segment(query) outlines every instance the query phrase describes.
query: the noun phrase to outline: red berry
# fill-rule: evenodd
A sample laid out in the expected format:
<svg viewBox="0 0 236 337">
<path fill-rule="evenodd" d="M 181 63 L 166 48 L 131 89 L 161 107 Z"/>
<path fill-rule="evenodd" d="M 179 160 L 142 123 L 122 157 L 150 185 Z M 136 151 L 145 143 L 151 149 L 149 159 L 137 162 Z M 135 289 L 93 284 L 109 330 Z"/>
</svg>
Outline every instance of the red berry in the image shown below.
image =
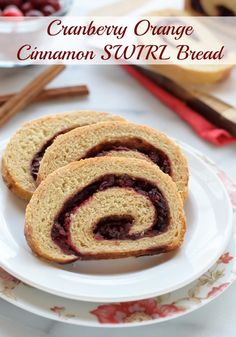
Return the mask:
<svg viewBox="0 0 236 337">
<path fill-rule="evenodd" d="M 21 0 L 8 0 L 4 1 L 8 4 L 5 5 L 7 6 L 10 5 L 8 6 L 13 5 L 17 7 L 20 7 L 23 1 Z"/>
<path fill-rule="evenodd" d="M 0 0 L 0 8 L 4 9 L 3 8 L 7 5 L 7 0 Z"/>
<path fill-rule="evenodd" d="M 59 11 L 61 8 L 61 4 L 60 6 L 59 0 L 49 0 L 47 1 L 49 6 L 50 4 L 54 9 L 55 11 Z"/>
<path fill-rule="evenodd" d="M 41 11 L 34 9 L 33 10 L 27 11 L 25 14 L 25 16 L 29 16 L 36 17 L 43 16 L 43 13 Z"/>
<path fill-rule="evenodd" d="M 25 13 L 33 9 L 33 8 L 32 4 L 28 1 L 28 2 L 23 3 L 21 7 L 21 9 L 23 12 L 24 13 Z"/>
<path fill-rule="evenodd" d="M 7 6 L 3 11 L 3 16 L 7 16 L 18 17 L 23 16 L 23 14 L 20 9 L 15 6 L 11 5 L 12 6 Z"/>
<path fill-rule="evenodd" d="M 34 8 L 39 9 L 40 9 L 46 5 L 47 5 L 48 1 L 46 0 L 32 0 L 30 1 Z"/>
<path fill-rule="evenodd" d="M 47 5 L 43 7 L 42 10 L 42 11 L 45 16 L 49 16 L 53 14 L 55 11 L 54 7 L 51 6 L 51 5 Z"/>
</svg>

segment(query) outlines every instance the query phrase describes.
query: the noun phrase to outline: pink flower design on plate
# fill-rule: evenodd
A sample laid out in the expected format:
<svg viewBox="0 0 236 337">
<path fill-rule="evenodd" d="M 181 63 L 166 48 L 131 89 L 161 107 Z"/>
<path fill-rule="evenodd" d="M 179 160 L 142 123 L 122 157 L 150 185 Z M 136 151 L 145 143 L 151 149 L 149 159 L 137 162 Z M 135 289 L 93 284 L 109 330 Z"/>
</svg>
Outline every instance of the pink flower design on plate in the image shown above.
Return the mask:
<svg viewBox="0 0 236 337">
<path fill-rule="evenodd" d="M 226 188 L 229 193 L 230 198 L 233 205 L 236 206 L 236 183 L 235 183 L 229 178 L 225 172 L 221 171 L 219 171 L 218 174 L 219 176 Z"/>
<path fill-rule="evenodd" d="M 5 271 L 4 269 L 0 268 L 0 279 L 1 279 L 6 282 L 11 282 L 15 284 L 19 284 L 20 282 L 20 280 L 19 280 L 10 274 Z"/>
<path fill-rule="evenodd" d="M 131 302 L 100 305 L 95 309 L 91 311 L 91 314 L 95 315 L 100 323 L 119 323 L 139 321 L 161 318 L 177 314 L 185 310 L 173 304 L 160 305 L 156 300 L 152 299 L 147 300 L 135 301 Z"/>
<path fill-rule="evenodd" d="M 224 171 L 219 171 L 218 174 L 222 181 L 223 181 L 224 185 L 230 189 L 236 189 L 236 183 L 234 183 Z"/>
<path fill-rule="evenodd" d="M 229 193 L 231 201 L 234 206 L 236 206 L 236 191 L 231 192 Z"/>
<path fill-rule="evenodd" d="M 223 254 L 219 259 L 219 262 L 226 264 L 228 264 L 232 259 L 233 261 L 233 256 L 230 255 L 228 251 L 227 253 Z"/>
<path fill-rule="evenodd" d="M 60 314 L 65 310 L 65 307 L 53 306 L 55 307 L 51 307 L 50 310 L 55 313 Z"/>
<path fill-rule="evenodd" d="M 228 282 L 226 283 L 224 283 L 218 286 L 214 287 L 208 292 L 207 297 L 208 298 L 214 297 L 215 296 L 224 291 L 224 289 L 225 289 L 231 284 Z"/>
</svg>

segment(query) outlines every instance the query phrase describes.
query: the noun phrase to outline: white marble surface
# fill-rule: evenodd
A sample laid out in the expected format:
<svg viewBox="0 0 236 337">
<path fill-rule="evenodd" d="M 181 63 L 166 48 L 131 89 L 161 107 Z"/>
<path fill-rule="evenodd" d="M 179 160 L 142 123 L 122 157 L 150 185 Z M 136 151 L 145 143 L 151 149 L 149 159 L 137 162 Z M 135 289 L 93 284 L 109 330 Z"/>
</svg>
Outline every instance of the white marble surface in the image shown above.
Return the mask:
<svg viewBox="0 0 236 337">
<path fill-rule="evenodd" d="M 82 109 L 93 109 L 98 110 L 111 111 L 115 113 L 129 110 L 132 120 L 155 127 L 167 133 L 171 136 L 179 139 L 195 147 L 210 157 L 221 166 L 236 180 L 236 144 L 220 148 L 210 144 L 199 138 L 186 123 L 180 120 L 178 116 L 162 104 L 141 86 L 132 78 L 119 66 L 97 66 L 94 65 L 90 66 L 70 66 L 52 82 L 51 86 L 86 83 L 89 87 L 91 91 L 89 97 L 81 99 L 63 100 L 37 104 L 32 105 L 20 113 L 9 122 L 4 128 L 0 130 L 0 140 L 10 137 L 20 124 L 28 120 L 36 118 L 41 115 L 69 110 Z M 25 68 L 19 68 L 16 70 L 5 69 L 0 71 L 0 87 L 1 93 L 6 93 L 19 90 L 23 86 L 43 68 L 40 66 L 33 66 Z M 151 120 L 147 118 L 145 111 L 149 111 L 152 117 Z M 232 90 L 231 96 L 235 101 L 236 106 L 235 90 Z M 234 73 L 235 80 L 236 82 L 236 73 Z"/>
<path fill-rule="evenodd" d="M 94 109 L 107 111 L 120 112 L 130 111 L 130 119 L 136 122 L 147 124 L 162 130 L 171 136 L 181 140 L 195 147 L 214 160 L 230 175 L 236 180 L 236 144 L 220 148 L 215 147 L 197 137 L 190 128 L 171 111 L 163 105 L 118 66 L 75 66 L 67 68 L 51 85 L 62 85 L 86 83 L 92 92 L 88 98 L 68 100 L 53 101 L 48 104 L 44 103 L 32 105 L 20 113 L 8 123 L 5 127 L 0 130 L 0 141 L 9 138 L 21 123 L 44 114 L 80 109 Z M 35 337 L 42 336 L 63 337 L 78 336 L 91 337 L 104 336 L 114 337 L 122 335 L 132 337 L 137 337 L 145 335 L 149 337 L 156 336 L 168 337 L 173 336 L 224 337 L 236 337 L 235 317 L 236 283 L 217 299 L 207 306 L 186 316 L 169 322 L 142 328 L 112 329 L 104 329 L 82 328 L 54 322 L 47 319 L 41 318 L 14 307 L 3 300 L 0 300 L 0 337 Z M 0 70 L 0 90 L 1 94 L 18 90 L 42 68 L 37 66 L 13 70 Z M 235 91 L 231 89 L 229 82 L 224 84 L 231 99 L 236 104 Z M 83 0 L 81 4 L 82 11 L 87 7 L 87 1 Z M 150 111 L 148 120 L 145 111 Z M 90 9 L 93 7 L 90 2 Z"/>
</svg>

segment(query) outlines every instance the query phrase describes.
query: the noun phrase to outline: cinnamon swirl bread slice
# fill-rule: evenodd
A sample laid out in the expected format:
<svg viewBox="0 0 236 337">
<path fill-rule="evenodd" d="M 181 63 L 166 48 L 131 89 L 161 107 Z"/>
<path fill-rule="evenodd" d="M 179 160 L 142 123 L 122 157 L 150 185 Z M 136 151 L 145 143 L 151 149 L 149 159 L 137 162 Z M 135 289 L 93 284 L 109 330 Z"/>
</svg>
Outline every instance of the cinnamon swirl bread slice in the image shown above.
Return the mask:
<svg viewBox="0 0 236 337">
<path fill-rule="evenodd" d="M 188 180 L 188 169 L 187 162 L 180 149 L 175 143 L 164 134 L 149 127 L 126 122 L 105 122 L 95 125 L 91 125 L 73 130 L 64 135 L 59 136 L 51 146 L 47 150 L 41 162 L 38 177 L 38 184 L 47 177 L 47 175 L 59 168 L 73 161 L 88 158 L 107 155 L 112 156 L 121 156 L 145 159 L 156 164 L 163 172 L 169 174 L 176 183 L 183 200 L 187 198 Z"/>
<path fill-rule="evenodd" d="M 157 60 L 148 66 L 151 70 L 161 75 L 163 75 L 183 85 L 196 84 L 209 84 L 221 81 L 227 78 L 233 70 L 235 57 L 233 53 L 228 52 L 224 59 L 224 63 L 219 62 L 214 64 L 201 62 L 198 64 L 194 63 L 194 64 L 186 62 L 180 64 L 180 63 L 175 64 L 174 62 L 164 63 L 160 64 Z M 189 36 L 185 36 L 184 40 L 184 44 L 189 45 L 191 50 L 208 50 L 210 40 L 211 46 L 216 46 L 223 45 L 219 39 L 217 34 L 214 34 L 215 30 L 210 29 L 199 20 L 192 18 L 188 11 L 185 11 L 177 9 L 168 8 L 147 13 L 144 16 L 149 18 L 149 20 L 153 26 L 174 25 L 182 27 L 192 25 L 194 26 L 194 34 Z M 160 39 L 163 39 L 163 43 L 168 45 L 169 55 L 175 55 L 177 42 L 173 44 L 173 41 L 166 36 L 160 35 Z M 145 34 L 139 38 L 144 45 L 154 44 L 155 39 L 152 34 Z M 207 5 L 209 3 L 218 0 L 198 0 L 203 2 Z"/>
<path fill-rule="evenodd" d="M 236 14 L 236 2 L 231 0 L 185 0 L 185 7 L 191 14 L 195 15 L 204 16 L 202 15 L 211 16 L 235 16 Z"/>
<path fill-rule="evenodd" d="M 58 114 L 51 116 L 47 116 L 27 123 L 21 127 L 11 139 L 4 154 L 2 164 L 2 176 L 8 186 L 15 194 L 24 199 L 29 200 L 36 187 L 36 180 L 40 162 L 48 146 L 50 146 L 58 135 L 78 127 L 108 120 L 123 120 L 123 118 L 117 116 L 113 116 L 106 113 L 90 111 L 78 111 L 78 112 Z"/>
<path fill-rule="evenodd" d="M 25 225 L 25 235 L 29 245 L 34 253 L 40 257 L 52 262 L 67 263 L 77 260 L 104 259 L 112 259 L 133 256 L 140 256 L 156 254 L 170 251 L 179 248 L 183 241 L 186 227 L 182 201 L 178 192 L 176 185 L 170 177 L 162 172 L 157 166 L 148 161 L 130 158 L 103 157 L 87 159 L 68 164 L 49 175 L 36 190 L 27 207 Z"/>
</svg>

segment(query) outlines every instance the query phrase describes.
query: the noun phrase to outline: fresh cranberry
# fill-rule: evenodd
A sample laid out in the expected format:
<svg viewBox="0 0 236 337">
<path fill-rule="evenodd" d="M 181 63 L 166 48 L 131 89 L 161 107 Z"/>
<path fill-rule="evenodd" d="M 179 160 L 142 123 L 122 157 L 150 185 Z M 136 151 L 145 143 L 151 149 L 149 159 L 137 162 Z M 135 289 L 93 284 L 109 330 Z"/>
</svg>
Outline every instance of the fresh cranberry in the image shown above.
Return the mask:
<svg viewBox="0 0 236 337">
<path fill-rule="evenodd" d="M 3 16 L 7 16 L 7 17 L 11 16 L 14 17 L 18 17 L 23 16 L 23 14 L 21 10 L 15 6 L 11 5 L 13 6 L 7 6 L 3 11 Z"/>
<path fill-rule="evenodd" d="M 31 3 L 31 2 L 28 1 L 28 2 L 23 3 L 21 7 L 21 9 L 23 12 L 24 13 L 25 13 L 33 9 L 33 7 Z"/>
<path fill-rule="evenodd" d="M 34 8 L 39 9 L 40 9 L 49 3 L 48 2 L 47 0 L 32 0 L 30 1 Z"/>
<path fill-rule="evenodd" d="M 50 4 L 54 9 L 55 11 L 59 11 L 61 8 L 61 6 L 58 0 L 49 0 L 47 1 L 49 6 Z"/>
<path fill-rule="evenodd" d="M 17 7 L 20 7 L 23 1 L 21 0 L 5 0 L 5 6 L 8 6 L 13 5 Z"/>
<path fill-rule="evenodd" d="M 60 1 L 58 0 L 0 0 L 0 16 L 24 16 L 22 15 L 29 16 L 49 16 L 53 14 L 61 9 Z"/>
<path fill-rule="evenodd" d="M 5 6 L 9 5 L 8 0 L 0 0 L 0 8 L 3 9 L 5 8 Z"/>
<path fill-rule="evenodd" d="M 51 6 L 51 5 L 47 5 L 43 7 L 42 10 L 42 11 L 45 16 L 49 16 L 53 14 L 55 11 L 54 7 Z"/>
<path fill-rule="evenodd" d="M 36 17 L 43 16 L 43 13 L 41 11 L 34 9 L 32 10 L 28 11 L 25 13 L 25 17 L 26 16 Z"/>
</svg>

